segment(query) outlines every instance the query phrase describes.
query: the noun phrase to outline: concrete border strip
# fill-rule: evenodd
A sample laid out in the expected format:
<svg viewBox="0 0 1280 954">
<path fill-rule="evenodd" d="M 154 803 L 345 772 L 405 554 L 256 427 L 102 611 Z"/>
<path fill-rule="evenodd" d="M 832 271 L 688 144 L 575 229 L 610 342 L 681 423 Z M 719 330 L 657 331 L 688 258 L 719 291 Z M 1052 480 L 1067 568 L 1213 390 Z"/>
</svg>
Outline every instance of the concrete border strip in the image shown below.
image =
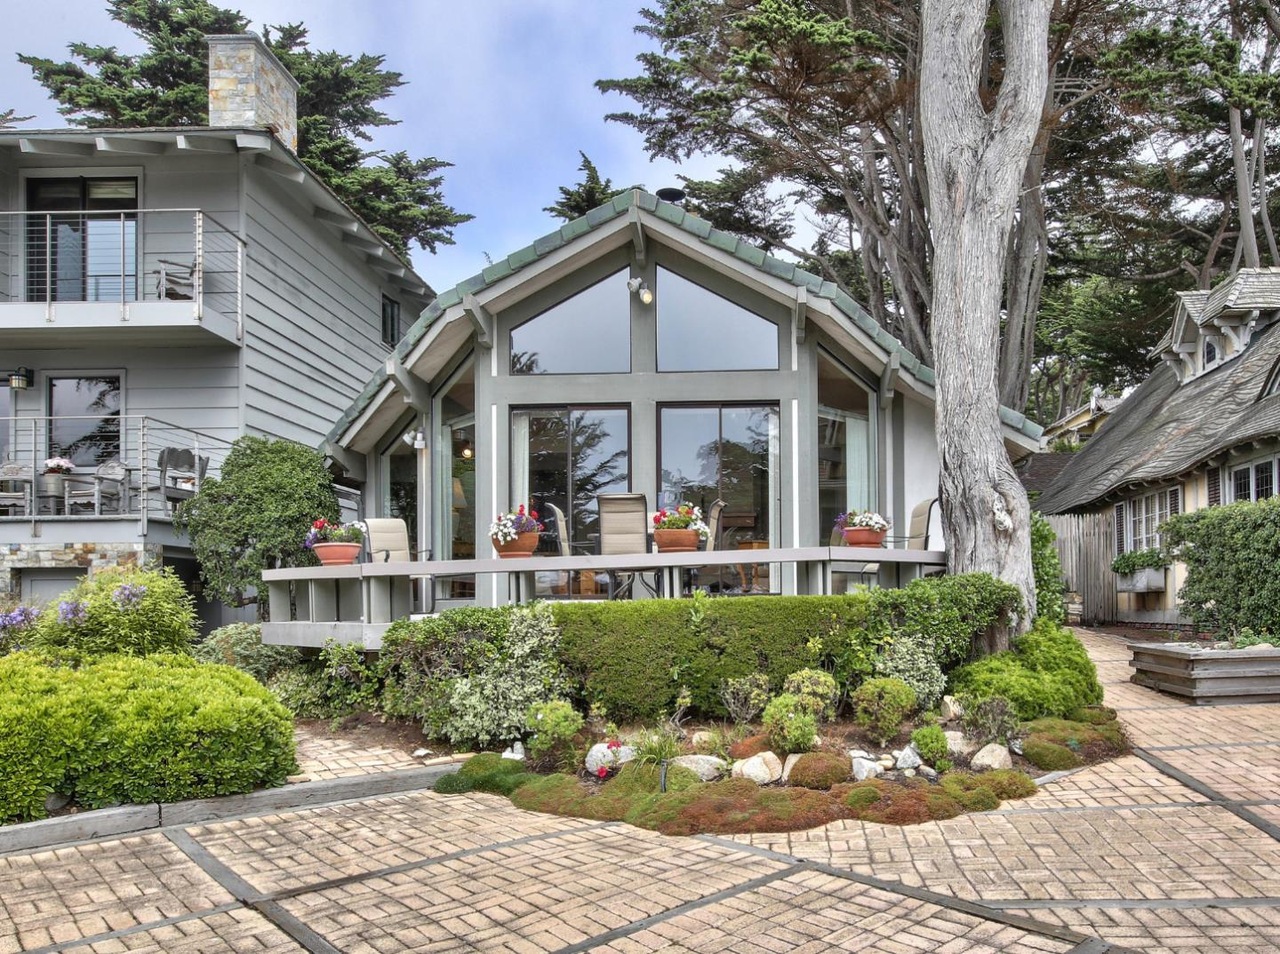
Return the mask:
<svg viewBox="0 0 1280 954">
<path fill-rule="evenodd" d="M 51 954 L 79 947 L 87 947 L 107 941 L 153 930 L 192 920 L 198 920 L 235 910 L 243 906 L 237 902 L 229 902 L 209 909 L 172 916 L 161 920 L 137 924 L 129 927 L 89 936 L 78 938 L 28 950 L 26 954 Z"/>
<path fill-rule="evenodd" d="M 1265 819 L 1224 795 L 1193 776 L 1145 750 L 1134 747 L 1133 753 L 1156 769 L 1195 791 L 1209 798 L 1213 804 L 1235 815 L 1274 839 L 1280 842 L 1280 826 Z"/>
<path fill-rule="evenodd" d="M 1080 909 L 1153 910 L 1191 910 L 1245 908 L 1280 908 L 1280 897 L 1252 898 L 1233 897 L 1196 899 L 1182 898 L 1099 898 L 1062 900 L 1038 899 L 1010 899 L 986 900 L 981 903 L 1003 910 Z"/>
</svg>

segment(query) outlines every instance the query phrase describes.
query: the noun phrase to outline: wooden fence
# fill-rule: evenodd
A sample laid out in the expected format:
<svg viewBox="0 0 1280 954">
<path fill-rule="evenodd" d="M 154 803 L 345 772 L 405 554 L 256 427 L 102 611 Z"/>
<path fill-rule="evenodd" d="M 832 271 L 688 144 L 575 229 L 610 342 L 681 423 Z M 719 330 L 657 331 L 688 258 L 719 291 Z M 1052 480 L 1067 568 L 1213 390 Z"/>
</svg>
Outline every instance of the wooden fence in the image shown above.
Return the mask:
<svg viewBox="0 0 1280 954">
<path fill-rule="evenodd" d="M 1114 512 L 1083 515 L 1052 515 L 1047 518 L 1057 537 L 1056 546 L 1069 592 L 1078 593 L 1082 601 L 1081 622 L 1088 624 L 1111 622 L 1117 620 L 1117 579 L 1110 567 L 1115 554 Z"/>
</svg>

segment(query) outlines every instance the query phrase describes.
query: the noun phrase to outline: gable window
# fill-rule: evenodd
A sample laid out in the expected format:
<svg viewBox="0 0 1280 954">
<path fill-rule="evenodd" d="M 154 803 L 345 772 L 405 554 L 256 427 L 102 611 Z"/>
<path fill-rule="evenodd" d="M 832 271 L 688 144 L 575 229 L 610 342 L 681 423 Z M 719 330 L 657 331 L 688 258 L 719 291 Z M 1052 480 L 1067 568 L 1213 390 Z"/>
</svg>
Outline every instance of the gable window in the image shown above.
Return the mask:
<svg viewBox="0 0 1280 954">
<path fill-rule="evenodd" d="M 1133 498 L 1116 506 L 1117 524 L 1117 551 L 1122 552 L 1155 548 L 1161 545 L 1158 529 L 1170 516 L 1181 512 L 1181 487 L 1173 487 Z"/>
<path fill-rule="evenodd" d="M 394 347 L 398 342 L 402 334 L 401 321 L 401 307 L 399 302 L 383 294 L 382 299 L 382 341 L 389 346 Z"/>
<path fill-rule="evenodd" d="M 48 380 L 48 404 L 50 418 L 48 448 L 49 455 L 69 457 L 77 466 L 90 467 L 121 457 L 121 377 L 117 374 L 94 376 L 51 376 Z"/>
<path fill-rule="evenodd" d="M 628 271 L 621 270 L 551 307 L 513 329 L 510 336 L 510 371 L 511 375 L 618 373 L 628 373 L 631 369 L 630 326 L 630 295 L 626 286 Z"/>
<path fill-rule="evenodd" d="M 1217 347 L 1212 340 L 1206 338 L 1203 343 L 1202 354 L 1202 369 L 1207 370 L 1215 366 L 1219 361 L 1219 352 Z"/>
<path fill-rule="evenodd" d="M 778 325 L 715 293 L 664 268 L 657 269 L 657 369 L 661 372 L 752 370 L 776 370 L 779 366 Z"/>
</svg>

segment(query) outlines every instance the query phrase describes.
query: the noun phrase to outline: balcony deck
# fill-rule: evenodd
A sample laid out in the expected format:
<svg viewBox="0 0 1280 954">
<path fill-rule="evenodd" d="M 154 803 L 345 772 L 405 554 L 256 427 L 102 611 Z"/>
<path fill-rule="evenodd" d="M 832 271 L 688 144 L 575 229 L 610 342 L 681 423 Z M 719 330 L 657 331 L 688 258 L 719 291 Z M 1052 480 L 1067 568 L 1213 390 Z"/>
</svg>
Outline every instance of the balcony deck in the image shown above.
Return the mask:
<svg viewBox="0 0 1280 954">
<path fill-rule="evenodd" d="M 362 646 L 366 650 L 379 650 L 384 632 L 394 621 L 410 616 L 413 581 L 473 575 L 497 574 L 505 584 L 496 589 L 516 604 L 534 596 L 533 574 L 619 571 L 656 574 L 658 599 L 683 597 L 682 574 L 688 567 L 777 565 L 795 569 L 783 576 L 787 581 L 782 592 L 812 595 L 832 594 L 834 574 L 874 566 L 877 580 L 888 586 L 946 566 L 946 551 L 840 546 L 681 553 L 659 552 L 616 555 L 375 563 L 268 570 L 262 575 L 268 591 L 271 621 L 262 625 L 263 642 L 317 648 L 330 639 Z"/>
</svg>

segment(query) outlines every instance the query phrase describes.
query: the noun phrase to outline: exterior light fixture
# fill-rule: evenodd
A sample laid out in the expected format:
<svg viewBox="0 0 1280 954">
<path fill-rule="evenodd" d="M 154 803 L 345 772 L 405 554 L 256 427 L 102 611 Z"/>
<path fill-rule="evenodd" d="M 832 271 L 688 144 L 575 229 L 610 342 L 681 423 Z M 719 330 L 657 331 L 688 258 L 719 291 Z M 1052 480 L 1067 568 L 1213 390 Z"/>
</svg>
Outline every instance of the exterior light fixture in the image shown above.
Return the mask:
<svg viewBox="0 0 1280 954">
<path fill-rule="evenodd" d="M 8 375 L 8 385 L 11 390 L 25 390 L 31 388 L 32 378 L 32 372 L 27 367 L 20 367 Z"/>
<path fill-rule="evenodd" d="M 426 439 L 424 431 L 420 428 L 407 432 L 401 437 L 405 444 L 412 447 L 417 450 L 424 450 L 427 446 Z"/>
<path fill-rule="evenodd" d="M 460 452 L 462 459 L 470 460 L 474 457 L 474 452 L 470 441 L 464 441 L 463 445 Z"/>
<path fill-rule="evenodd" d="M 649 288 L 644 280 L 639 278 L 632 278 L 627 281 L 627 286 L 630 292 L 637 295 L 643 305 L 648 305 L 652 304 L 654 297 L 653 291 Z"/>
</svg>

